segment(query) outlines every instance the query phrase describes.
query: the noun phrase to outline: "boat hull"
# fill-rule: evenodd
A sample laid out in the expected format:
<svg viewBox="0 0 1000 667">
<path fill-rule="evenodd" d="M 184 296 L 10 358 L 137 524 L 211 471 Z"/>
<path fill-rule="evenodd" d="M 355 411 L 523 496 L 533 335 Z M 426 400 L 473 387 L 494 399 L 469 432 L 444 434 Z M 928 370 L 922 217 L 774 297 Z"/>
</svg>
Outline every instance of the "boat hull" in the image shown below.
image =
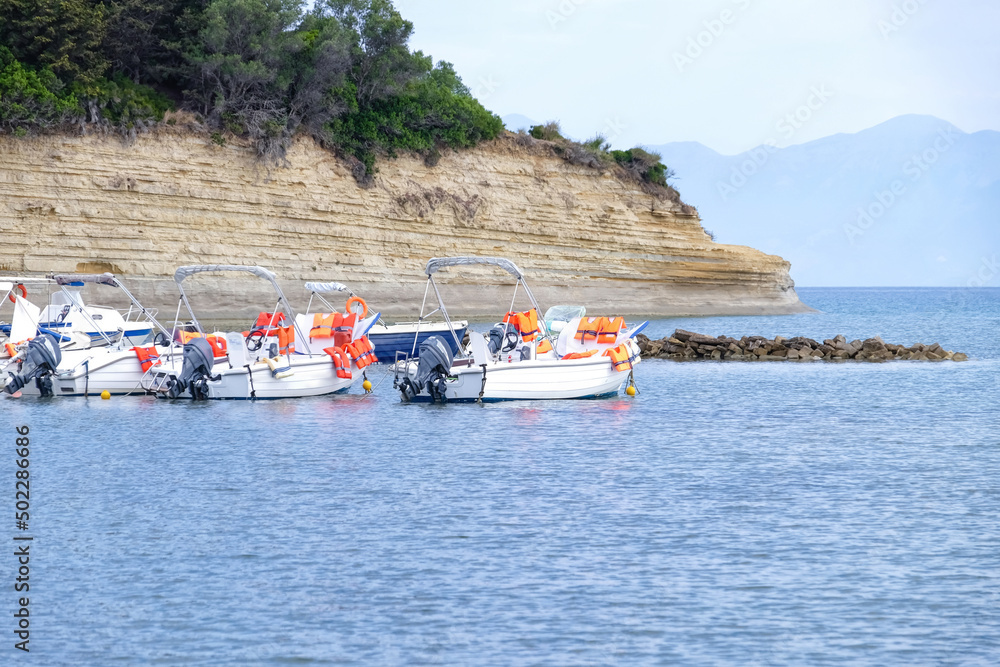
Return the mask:
<svg viewBox="0 0 1000 667">
<path fill-rule="evenodd" d="M 451 348 L 453 354 L 458 354 L 458 346 L 447 325 L 443 324 L 422 325 L 418 333 L 416 326 L 405 325 L 375 326 L 366 334 L 375 347 L 375 353 L 381 363 L 393 363 L 399 357 L 407 357 L 414 359 L 419 357 L 419 345 L 431 337 L 439 336 L 445 340 Z M 459 341 L 463 340 L 467 330 L 467 323 L 456 323 L 454 331 Z M 418 340 L 414 349 L 414 340 L 415 335 Z"/>
<path fill-rule="evenodd" d="M 260 362 L 241 367 L 230 367 L 227 360 L 223 359 L 213 367 L 213 376 L 218 378 L 207 383 L 209 400 L 269 400 L 318 396 L 347 391 L 361 374 L 352 364 L 352 378 L 338 378 L 329 355 L 296 355 L 291 358 L 292 375 L 284 378 L 275 378 L 266 362 Z M 179 362 L 172 368 L 154 368 L 142 382 L 142 386 L 148 391 L 165 396 L 167 382 L 179 374 L 181 366 Z M 191 399 L 190 392 L 185 392 L 178 400 Z"/>
<path fill-rule="evenodd" d="M 100 396 L 105 390 L 112 395 L 141 394 L 146 392 L 140 384 L 145 374 L 135 353 L 132 349 L 116 351 L 105 348 L 91 348 L 93 349 L 64 352 L 62 361 L 56 373 L 51 376 L 54 396 L 76 397 L 83 396 Z M 179 361 L 182 355 L 180 349 L 174 348 L 173 352 L 165 348 L 158 348 L 161 360 L 168 362 L 175 356 Z M 21 390 L 23 396 L 38 396 L 40 392 L 32 381 Z"/>
<path fill-rule="evenodd" d="M 479 367 L 452 368 L 447 382 L 446 397 L 449 402 L 474 402 L 480 400 L 481 390 L 483 401 L 589 399 L 616 396 L 629 376 L 629 371 L 615 371 L 609 357 L 600 357 L 580 360 L 538 360 L 513 363 L 493 363 L 487 367 L 485 387 L 483 383 L 483 369 Z M 414 402 L 429 402 L 433 400 L 426 389 L 413 399 Z M 415 373 L 415 366 L 410 365 L 410 374 Z"/>
<path fill-rule="evenodd" d="M 127 327 L 123 333 L 118 330 L 98 331 L 74 329 L 69 325 L 63 323 L 53 322 L 41 322 L 37 325 L 41 329 L 46 329 L 53 332 L 58 333 L 77 330 L 89 337 L 93 343 L 98 344 L 102 343 L 107 338 L 114 340 L 121 334 L 124 338 L 136 340 L 144 340 L 150 337 L 153 333 L 153 328 L 149 325 L 142 325 Z"/>
</svg>

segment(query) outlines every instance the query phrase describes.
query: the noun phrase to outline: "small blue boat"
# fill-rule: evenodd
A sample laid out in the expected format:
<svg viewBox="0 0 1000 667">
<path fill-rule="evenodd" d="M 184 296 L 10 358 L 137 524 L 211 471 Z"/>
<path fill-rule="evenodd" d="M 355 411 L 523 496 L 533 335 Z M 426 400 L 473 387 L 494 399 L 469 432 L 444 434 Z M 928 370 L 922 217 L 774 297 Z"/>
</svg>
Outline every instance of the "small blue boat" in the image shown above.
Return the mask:
<svg viewBox="0 0 1000 667">
<path fill-rule="evenodd" d="M 464 339 L 468 328 L 468 321 L 456 321 L 449 324 L 445 322 L 409 322 L 388 324 L 376 313 L 369 317 L 367 304 L 344 284 L 335 282 L 308 282 L 305 286 L 310 293 L 310 299 L 300 323 L 304 330 L 312 328 L 314 300 L 321 303 L 325 313 L 336 313 L 339 309 L 325 297 L 332 294 L 341 293 L 349 295 L 346 307 L 348 314 L 354 313 L 360 318 L 355 336 L 366 335 L 373 345 L 375 354 L 381 363 L 394 363 L 397 357 L 415 359 L 419 357 L 419 345 L 434 335 L 446 340 L 455 354 L 459 352 L 455 337 L 460 341 Z M 450 335 L 453 329 L 455 336 Z"/>
<path fill-rule="evenodd" d="M 447 342 L 455 355 L 459 352 L 455 337 L 450 335 L 448 325 L 442 321 L 433 323 L 407 323 L 392 325 L 377 324 L 370 329 L 367 335 L 375 347 L 375 352 L 382 363 L 393 363 L 398 355 L 402 357 L 419 358 L 419 345 L 432 336 L 439 336 Z M 458 340 L 464 339 L 468 326 L 467 322 L 453 322 L 455 334 Z"/>
</svg>

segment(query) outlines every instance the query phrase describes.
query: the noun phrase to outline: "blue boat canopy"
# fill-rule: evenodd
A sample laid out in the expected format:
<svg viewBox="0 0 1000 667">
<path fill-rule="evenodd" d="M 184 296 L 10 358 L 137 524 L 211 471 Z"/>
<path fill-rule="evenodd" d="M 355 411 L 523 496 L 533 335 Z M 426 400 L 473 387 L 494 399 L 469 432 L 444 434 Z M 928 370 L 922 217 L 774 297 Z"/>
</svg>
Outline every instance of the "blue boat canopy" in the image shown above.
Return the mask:
<svg viewBox="0 0 1000 667">
<path fill-rule="evenodd" d="M 61 286 L 82 286 L 86 283 L 109 285 L 110 286 L 118 286 L 115 276 L 110 273 L 104 273 L 102 274 L 81 274 L 59 275 L 53 276 L 56 283 Z"/>
</svg>

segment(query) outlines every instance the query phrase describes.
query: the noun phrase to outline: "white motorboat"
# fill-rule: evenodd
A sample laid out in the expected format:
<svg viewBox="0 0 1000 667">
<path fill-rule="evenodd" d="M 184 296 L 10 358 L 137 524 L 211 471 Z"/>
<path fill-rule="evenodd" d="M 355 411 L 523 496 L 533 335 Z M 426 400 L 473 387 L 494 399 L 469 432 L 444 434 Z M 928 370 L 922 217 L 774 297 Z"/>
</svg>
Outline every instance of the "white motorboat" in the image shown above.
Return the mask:
<svg viewBox="0 0 1000 667">
<path fill-rule="evenodd" d="M 572 318 L 556 338 L 538 318 L 540 308 L 518 267 L 511 261 L 501 258 L 455 257 L 432 259 L 427 265 L 428 286 L 434 289 L 443 316 L 450 325 L 450 317 L 433 276 L 440 270 L 450 267 L 473 265 L 495 266 L 511 274 L 516 280 L 511 307 L 503 323 L 494 327 L 487 336 L 471 331 L 469 347 L 459 345 L 460 353 L 453 358 L 449 346 L 438 336 L 423 343 L 419 360 L 400 361 L 394 365 L 395 383 L 406 401 L 445 402 L 597 398 L 617 395 L 639 361 L 640 352 L 634 337 L 647 323 L 626 330 L 623 318 Z M 522 313 L 513 312 L 519 287 L 523 289 L 532 309 Z"/>
<path fill-rule="evenodd" d="M 134 299 L 127 311 L 123 313 L 113 307 L 91 305 L 84 302 L 82 290 L 92 276 L 80 275 L 63 275 L 59 281 L 52 277 L 0 277 L 0 292 L 6 292 L 6 298 L 15 303 L 15 314 L 19 305 L 34 317 L 34 329 L 28 337 L 33 337 L 38 333 L 46 333 L 57 337 L 63 349 L 80 349 L 92 346 L 109 345 L 113 341 L 124 338 L 137 341 L 143 340 L 154 332 L 147 315 L 149 311 L 137 310 Z M 46 305 L 37 308 L 28 298 L 28 287 L 32 287 L 32 295 L 40 288 L 47 288 Z M 26 337 L 19 337 L 16 331 L 12 331 L 13 319 L 11 324 L 0 324 L 0 333 L 8 335 L 8 342 L 15 345 L 26 341 Z M 0 357 L 5 356 L 6 350 L 0 350 Z M 51 291 L 52 286 L 59 287 L 57 291 Z"/>
<path fill-rule="evenodd" d="M 39 340 L 37 345 L 27 341 L 11 348 L 14 353 L 4 369 L 4 389 L 8 394 L 74 396 L 100 395 L 104 390 L 114 395 L 142 392 L 140 382 L 144 374 L 157 363 L 181 355 L 181 346 L 170 343 L 170 332 L 157 322 L 152 311 L 145 308 L 113 274 L 95 275 L 57 275 L 51 279 L 64 293 L 64 300 L 78 316 L 66 319 L 75 323 L 72 330 L 54 331 L 45 327 L 37 327 L 43 333 L 24 337 Z M 84 306 L 77 298 L 80 287 L 87 284 L 115 287 L 132 303 L 130 312 L 143 319 L 122 318 L 118 311 L 113 311 L 121 321 L 129 323 L 127 329 L 119 328 L 116 332 L 104 331 L 93 317 L 96 309 Z M 11 329 L 17 339 L 27 332 L 35 332 L 39 310 L 18 294 Z M 101 345 L 89 344 L 97 341 L 80 333 L 87 329 L 99 331 Z M 56 348 L 51 359 L 45 349 L 46 344 Z M 145 348 L 154 330 L 159 330 L 153 343 Z M 39 366 L 40 359 L 50 366 L 46 371 Z"/>
<path fill-rule="evenodd" d="M 346 391 L 362 375 L 372 356 L 373 350 L 365 335 L 372 319 L 356 322 L 348 343 L 323 349 L 324 340 L 311 340 L 304 321 L 295 314 L 271 271 L 257 266 L 203 265 L 181 267 L 174 273 L 180 296 L 174 332 L 184 344 L 183 355 L 172 358 L 152 368 L 142 381 L 143 388 L 162 397 L 206 399 L 275 399 L 317 396 Z M 260 315 L 250 331 L 208 334 L 201 326 L 184 289 L 184 281 L 191 276 L 208 272 L 244 272 L 269 281 L 276 293 L 276 306 Z M 182 305 L 188 310 L 194 331 L 182 331 L 177 323 Z"/>
<path fill-rule="evenodd" d="M 379 315 L 367 335 L 375 348 L 381 362 L 390 363 L 401 357 L 414 359 L 418 357 L 420 344 L 433 336 L 441 336 L 453 349 L 453 353 L 458 353 L 460 345 L 456 342 L 464 339 L 468 326 L 468 321 L 456 321 L 452 323 L 428 321 L 406 322 L 388 324 Z M 335 293 L 344 293 L 349 295 L 347 311 L 357 308 L 356 317 L 367 318 L 367 304 L 346 286 L 340 283 L 306 283 L 306 289 L 310 291 L 310 299 L 306 314 L 302 316 L 304 325 L 312 328 L 316 316 L 328 316 L 338 309 L 328 301 L 326 296 Z M 312 313 L 313 300 L 318 300 L 326 309 L 325 313 Z"/>
</svg>

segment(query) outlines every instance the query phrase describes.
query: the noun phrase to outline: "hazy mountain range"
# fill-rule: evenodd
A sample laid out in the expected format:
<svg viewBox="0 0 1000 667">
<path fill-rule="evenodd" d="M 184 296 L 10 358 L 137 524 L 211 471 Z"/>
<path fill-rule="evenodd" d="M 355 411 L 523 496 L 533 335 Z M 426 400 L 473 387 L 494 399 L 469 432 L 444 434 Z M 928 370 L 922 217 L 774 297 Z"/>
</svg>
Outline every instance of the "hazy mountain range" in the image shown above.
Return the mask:
<svg viewBox="0 0 1000 667">
<path fill-rule="evenodd" d="M 872 286 L 1000 285 L 1000 132 L 988 131 L 967 134 L 943 120 L 927 116 L 902 116 L 856 134 L 841 134 L 781 149 L 766 145 L 736 156 L 724 156 L 697 142 L 681 142 L 652 147 L 677 174 L 673 182 L 686 202 L 698 208 L 706 228 L 714 233 L 719 242 L 749 245 L 792 261 L 792 276 L 799 285 Z M 531 124 L 530 119 L 518 116 L 504 118 L 511 130 Z"/>
</svg>

